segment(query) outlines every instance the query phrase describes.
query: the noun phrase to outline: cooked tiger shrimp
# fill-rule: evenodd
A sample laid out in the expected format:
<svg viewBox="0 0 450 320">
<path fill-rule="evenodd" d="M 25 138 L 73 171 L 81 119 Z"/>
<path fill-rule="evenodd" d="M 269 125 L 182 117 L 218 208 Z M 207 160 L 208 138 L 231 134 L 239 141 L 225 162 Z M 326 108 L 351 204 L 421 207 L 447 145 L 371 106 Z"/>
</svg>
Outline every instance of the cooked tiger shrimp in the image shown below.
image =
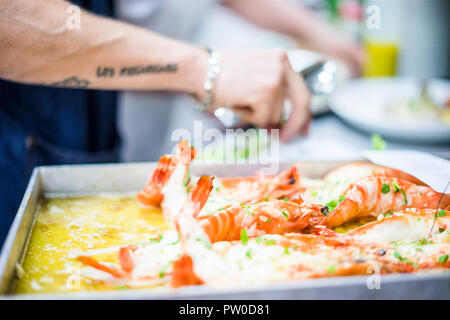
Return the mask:
<svg viewBox="0 0 450 320">
<path fill-rule="evenodd" d="M 330 172 L 321 180 L 306 190 L 302 195 L 306 201 L 310 201 L 316 203 L 326 203 L 336 199 L 345 192 L 350 185 L 365 177 L 377 176 L 397 178 L 405 180 L 420 185 L 424 185 L 423 183 L 414 177 L 402 171 L 390 168 L 380 166 L 364 162 L 355 162 L 338 167 Z"/>
<path fill-rule="evenodd" d="M 429 208 L 434 209 L 438 209 L 438 202 L 440 208 L 446 208 L 450 203 L 450 195 L 443 194 L 439 193 L 428 187 L 420 186 L 405 180 L 395 178 L 378 176 L 374 176 L 361 179 L 349 187 L 345 193 L 345 199 L 337 205 L 335 209 L 324 218 L 323 224 L 331 228 L 342 224 L 356 217 L 373 216 L 377 217 L 380 214 L 384 214 L 391 210 L 398 210 L 402 208 L 409 207 L 420 209 L 424 209 Z"/>
<path fill-rule="evenodd" d="M 199 218 L 200 224 L 212 242 L 240 240 L 241 232 L 244 228 L 249 237 L 255 237 L 267 234 L 282 234 L 290 232 L 298 232 L 309 225 L 309 217 L 314 213 L 320 213 L 320 207 L 310 206 L 300 200 L 289 201 L 273 200 L 269 202 L 259 202 L 238 206 L 231 206 L 215 213 L 211 215 Z"/>
<path fill-rule="evenodd" d="M 407 208 L 387 215 L 376 221 L 371 222 L 350 231 L 345 234 L 355 239 L 360 239 L 376 243 L 380 242 L 405 241 L 424 239 L 435 239 L 444 242 L 450 242 L 450 238 L 448 234 L 450 223 L 450 212 L 443 210 L 423 209 Z"/>
<path fill-rule="evenodd" d="M 424 185 L 421 181 L 414 177 L 400 170 L 395 169 L 381 166 L 369 163 L 361 162 L 356 162 L 341 166 L 333 170 L 327 174 L 324 178 L 324 180 L 329 181 L 347 181 L 350 183 L 354 182 L 362 178 L 372 176 L 380 176 L 397 178 L 405 180 L 418 185 Z"/>
<path fill-rule="evenodd" d="M 196 218 L 206 202 L 213 187 L 213 178 L 208 176 L 202 176 L 189 193 L 188 199 L 174 221 L 179 235 L 183 251 L 182 257 L 174 263 L 172 282 L 172 286 L 176 287 L 184 285 L 191 285 L 203 283 L 231 283 L 237 279 L 237 275 L 225 260 L 218 254 L 212 250 L 211 243 L 207 235 Z"/>
<path fill-rule="evenodd" d="M 177 146 L 177 155 L 165 155 L 160 159 L 156 168 L 147 183 L 144 189 L 137 194 L 138 201 L 142 204 L 148 206 L 157 206 L 161 205 L 164 215 L 168 219 L 172 219 L 175 214 L 180 211 L 187 197 L 186 185 L 186 180 L 188 173 L 189 164 L 195 155 L 195 150 L 188 146 L 187 141 L 181 141 Z"/>
<path fill-rule="evenodd" d="M 230 198 L 239 202 L 245 202 L 254 200 L 273 199 L 281 199 L 285 197 L 290 199 L 305 189 L 301 182 L 299 174 L 296 167 L 294 166 L 277 175 L 269 177 L 263 176 L 242 177 L 234 178 L 223 178 L 220 180 L 222 187 L 219 192 L 220 195 L 225 198 Z"/>
</svg>

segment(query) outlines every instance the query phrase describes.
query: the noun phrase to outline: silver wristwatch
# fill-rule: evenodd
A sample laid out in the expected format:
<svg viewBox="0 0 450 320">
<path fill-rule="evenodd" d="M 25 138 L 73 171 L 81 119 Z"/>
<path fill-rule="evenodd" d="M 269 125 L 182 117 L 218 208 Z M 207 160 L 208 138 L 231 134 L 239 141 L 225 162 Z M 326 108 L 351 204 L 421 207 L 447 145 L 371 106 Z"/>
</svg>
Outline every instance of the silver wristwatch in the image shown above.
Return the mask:
<svg viewBox="0 0 450 320">
<path fill-rule="evenodd" d="M 206 77 L 204 83 L 205 95 L 204 99 L 197 104 L 196 107 L 199 111 L 204 112 L 208 111 L 213 103 L 214 97 L 214 89 L 216 81 L 221 71 L 220 56 L 218 52 L 213 50 L 207 47 L 206 49 L 209 55 L 208 59 L 208 63 Z"/>
</svg>

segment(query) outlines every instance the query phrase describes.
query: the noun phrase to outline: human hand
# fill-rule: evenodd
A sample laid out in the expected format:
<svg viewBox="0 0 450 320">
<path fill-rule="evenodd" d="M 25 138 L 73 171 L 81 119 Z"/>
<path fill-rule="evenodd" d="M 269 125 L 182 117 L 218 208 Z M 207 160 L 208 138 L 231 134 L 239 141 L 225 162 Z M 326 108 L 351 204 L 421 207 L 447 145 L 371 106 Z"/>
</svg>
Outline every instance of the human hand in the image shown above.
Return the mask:
<svg viewBox="0 0 450 320">
<path fill-rule="evenodd" d="M 245 52 L 220 52 L 221 57 L 222 71 L 217 80 L 215 91 L 214 108 L 226 106 L 231 108 L 242 116 L 243 121 L 264 128 L 270 128 L 279 127 L 282 119 L 284 102 L 287 97 L 290 101 L 293 107 L 288 119 L 281 129 L 280 138 L 284 141 L 288 141 L 301 131 L 306 132 L 310 119 L 309 105 L 310 101 L 310 94 L 302 77 L 293 70 L 284 51 L 276 50 Z"/>
</svg>

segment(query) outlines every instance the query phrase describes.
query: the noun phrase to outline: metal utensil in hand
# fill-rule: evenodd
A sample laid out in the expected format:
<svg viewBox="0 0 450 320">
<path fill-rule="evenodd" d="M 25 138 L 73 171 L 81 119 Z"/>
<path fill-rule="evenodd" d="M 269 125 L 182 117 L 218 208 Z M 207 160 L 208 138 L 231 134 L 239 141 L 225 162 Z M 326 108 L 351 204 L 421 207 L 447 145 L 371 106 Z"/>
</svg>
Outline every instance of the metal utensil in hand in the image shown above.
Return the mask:
<svg viewBox="0 0 450 320">
<path fill-rule="evenodd" d="M 305 80 L 306 84 L 312 95 L 329 94 L 335 89 L 336 83 L 336 74 L 337 66 L 335 62 L 331 61 L 324 61 L 322 60 L 311 65 L 299 71 Z M 219 107 L 214 112 L 214 116 L 222 123 L 225 128 L 235 127 L 241 120 L 242 116 L 229 107 Z M 286 100 L 284 104 L 284 108 L 282 120 L 288 119 L 292 108 L 290 101 Z"/>
</svg>

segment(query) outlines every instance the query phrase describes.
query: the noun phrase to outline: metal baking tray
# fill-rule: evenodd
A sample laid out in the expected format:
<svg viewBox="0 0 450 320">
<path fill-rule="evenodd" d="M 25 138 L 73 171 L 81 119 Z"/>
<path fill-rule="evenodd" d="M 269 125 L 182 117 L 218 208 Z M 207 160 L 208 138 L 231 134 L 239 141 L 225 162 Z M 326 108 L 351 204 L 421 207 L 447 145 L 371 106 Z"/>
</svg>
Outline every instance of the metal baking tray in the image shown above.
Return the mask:
<svg viewBox="0 0 450 320">
<path fill-rule="evenodd" d="M 103 292 L 91 292 L 15 295 L 11 294 L 16 277 L 16 264 L 21 263 L 27 250 L 27 246 L 33 227 L 40 197 L 47 194 L 72 195 L 85 195 L 108 192 L 131 192 L 139 190 L 145 183 L 150 173 L 155 168 L 155 163 L 137 163 L 132 164 L 83 165 L 38 167 L 34 170 L 18 212 L 1 251 L 0 260 L 0 299 L 7 299 L 450 299 L 450 272 L 438 273 L 394 274 L 381 276 L 380 289 L 369 289 L 367 285 L 370 276 L 337 277 L 255 285 L 222 288 L 210 287 L 186 287 L 178 289 L 150 290 L 123 290 Z M 193 175 L 235 176 L 252 174 L 259 166 L 250 164 L 236 165 L 194 165 L 191 170 Z M 300 171 L 311 177 L 320 177 L 333 168 L 346 162 L 345 160 L 333 161 L 310 161 L 306 160 L 301 162 Z M 280 164 L 280 170 L 292 164 Z"/>
</svg>

